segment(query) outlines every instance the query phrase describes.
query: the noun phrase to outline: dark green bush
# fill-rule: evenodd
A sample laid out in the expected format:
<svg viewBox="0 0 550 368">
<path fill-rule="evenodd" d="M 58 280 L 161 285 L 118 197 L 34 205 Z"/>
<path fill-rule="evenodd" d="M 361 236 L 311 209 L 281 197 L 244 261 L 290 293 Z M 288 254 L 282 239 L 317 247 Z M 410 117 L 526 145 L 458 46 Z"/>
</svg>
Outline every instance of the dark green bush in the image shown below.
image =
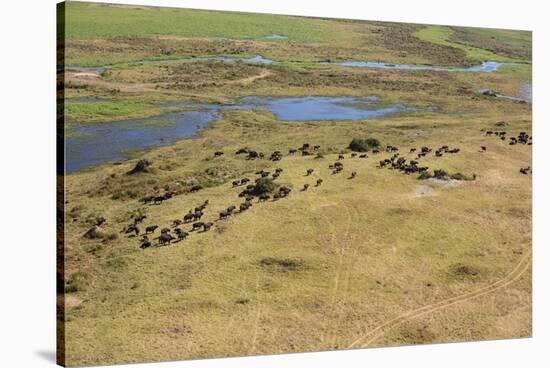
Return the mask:
<svg viewBox="0 0 550 368">
<path fill-rule="evenodd" d="M 431 176 L 428 171 L 425 171 L 421 173 L 418 177 L 419 180 L 425 180 L 431 178 Z"/>
<path fill-rule="evenodd" d="M 380 143 L 378 139 L 374 138 L 365 138 L 367 139 L 359 138 L 354 138 L 349 145 L 349 147 L 352 151 L 361 152 L 366 152 L 370 149 L 375 148 L 380 146 Z"/>
<path fill-rule="evenodd" d="M 272 192 L 275 188 L 276 186 L 274 182 L 271 178 L 260 178 L 256 183 L 254 188 L 251 192 L 255 195 L 260 195 L 265 193 Z"/>
<path fill-rule="evenodd" d="M 433 177 L 437 179 L 448 179 L 448 173 L 445 171 L 441 169 L 436 169 L 435 171 L 434 169 L 434 173 Z"/>
<path fill-rule="evenodd" d="M 468 180 L 468 178 L 463 174 L 459 172 L 457 173 L 456 173 L 452 175 L 451 174 L 451 179 L 460 180 Z"/>
</svg>

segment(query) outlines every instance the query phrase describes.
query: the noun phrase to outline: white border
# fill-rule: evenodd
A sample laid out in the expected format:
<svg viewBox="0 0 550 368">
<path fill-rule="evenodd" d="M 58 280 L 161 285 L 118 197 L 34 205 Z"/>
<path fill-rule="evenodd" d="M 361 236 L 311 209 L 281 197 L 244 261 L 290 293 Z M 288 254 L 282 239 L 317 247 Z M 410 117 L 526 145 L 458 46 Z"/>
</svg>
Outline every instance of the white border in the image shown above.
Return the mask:
<svg viewBox="0 0 550 368">
<path fill-rule="evenodd" d="M 0 23 L 2 55 L 0 59 L 2 102 L 0 155 L 0 222 L 2 233 L 0 240 L 0 275 L 2 295 L 0 305 L 0 367 L 53 367 L 53 352 L 55 348 L 55 176 L 55 0 L 12 1 L 1 4 Z M 543 140 L 550 139 L 548 109 L 550 77 L 547 68 L 550 64 L 548 47 L 549 31 L 548 11 L 543 1 L 467 0 L 448 2 L 441 0 L 352 1 L 292 0 L 263 1 L 225 0 L 127 0 L 135 4 L 300 15 L 519 29 L 534 30 L 534 202 L 534 338 L 530 339 L 302 354 L 165 363 L 142 365 L 148 367 L 301 367 L 305 366 L 328 367 L 400 366 L 415 367 L 542 367 L 548 365 L 549 323 L 550 304 L 548 294 L 549 271 L 548 188 L 548 166 L 544 159 L 550 158 L 549 145 Z"/>
</svg>

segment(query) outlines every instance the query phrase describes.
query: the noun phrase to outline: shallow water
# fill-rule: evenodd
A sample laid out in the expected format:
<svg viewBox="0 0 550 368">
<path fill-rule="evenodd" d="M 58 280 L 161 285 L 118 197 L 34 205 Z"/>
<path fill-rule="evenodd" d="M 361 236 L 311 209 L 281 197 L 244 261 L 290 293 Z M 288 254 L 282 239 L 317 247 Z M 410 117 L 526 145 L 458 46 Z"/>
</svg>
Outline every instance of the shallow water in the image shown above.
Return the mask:
<svg viewBox="0 0 550 368">
<path fill-rule="evenodd" d="M 384 63 L 382 62 L 360 61 L 347 60 L 349 61 L 335 62 L 326 61 L 321 64 L 333 64 L 350 67 L 371 68 L 393 69 L 406 70 L 420 70 L 437 71 L 460 72 L 496 72 L 501 66 L 509 63 L 496 62 L 492 61 L 485 61 L 478 65 L 474 65 L 465 67 L 442 67 L 426 65 L 393 64 Z"/>
<path fill-rule="evenodd" d="M 288 36 L 277 34 L 271 34 L 271 35 L 263 37 L 263 39 L 288 39 Z"/>
<path fill-rule="evenodd" d="M 101 66 L 83 67 L 65 66 L 64 70 L 66 71 L 79 72 L 94 72 L 99 74 L 103 72 L 108 66 Z"/>
<path fill-rule="evenodd" d="M 229 57 L 221 56 L 199 57 L 195 57 L 172 59 L 147 59 L 140 61 L 145 63 L 160 62 L 192 62 L 213 60 L 226 62 L 230 63 L 237 62 L 251 63 L 262 64 L 272 64 L 273 61 L 264 57 L 260 55 L 256 55 L 256 56 L 248 58 Z"/>
<path fill-rule="evenodd" d="M 444 71 L 447 72 L 496 72 L 501 66 L 513 63 L 507 63 L 491 61 L 485 61 L 478 65 L 462 67 L 448 67 L 424 65 L 396 64 L 391 64 L 380 62 L 347 60 L 349 61 L 319 61 L 318 64 L 338 65 L 348 67 L 408 70 Z M 216 56 L 194 57 L 167 59 L 147 59 L 136 62 L 138 63 L 175 62 L 193 62 L 213 60 L 221 61 L 231 63 L 236 62 L 240 62 L 269 65 L 278 62 L 259 55 L 252 57 L 238 57 Z M 65 66 L 65 70 L 69 71 L 84 72 L 93 72 L 100 73 L 110 66 L 82 67 Z M 274 36 L 282 36 L 280 35 L 271 35 Z"/>
<path fill-rule="evenodd" d="M 347 97 L 328 97 L 310 96 L 308 97 L 270 98 L 248 97 L 242 98 L 241 101 L 256 108 L 271 111 L 280 121 L 341 120 L 356 120 L 383 117 L 389 114 L 400 112 L 411 112 L 416 110 L 399 104 L 383 107 L 379 107 L 376 101 L 372 96 L 363 98 Z"/>
<path fill-rule="evenodd" d="M 157 107 L 186 107 L 197 108 L 197 110 L 166 113 L 153 117 L 94 124 L 72 124 L 68 135 L 65 140 L 66 148 L 66 171 L 70 172 L 110 161 L 126 159 L 130 152 L 142 150 L 171 143 L 175 140 L 194 136 L 200 129 L 221 118 L 223 110 L 264 110 L 272 112 L 279 121 L 294 121 L 359 120 L 377 118 L 401 112 L 412 112 L 416 109 L 399 104 L 380 106 L 375 96 L 361 97 L 327 97 L 323 96 L 297 97 L 257 97 L 252 96 L 241 98 L 236 104 L 228 105 L 191 103 L 187 102 L 163 104 Z"/>
<path fill-rule="evenodd" d="M 218 113 L 213 111 L 189 111 L 164 114 L 159 116 L 142 119 L 132 119 L 110 123 L 90 124 L 80 124 L 76 123 L 71 127 L 73 134 L 65 138 L 66 164 L 66 171 L 70 172 L 110 161 L 126 159 L 129 152 L 169 144 L 178 139 L 194 135 L 199 129 L 205 126 L 213 120 L 220 117 Z"/>
</svg>

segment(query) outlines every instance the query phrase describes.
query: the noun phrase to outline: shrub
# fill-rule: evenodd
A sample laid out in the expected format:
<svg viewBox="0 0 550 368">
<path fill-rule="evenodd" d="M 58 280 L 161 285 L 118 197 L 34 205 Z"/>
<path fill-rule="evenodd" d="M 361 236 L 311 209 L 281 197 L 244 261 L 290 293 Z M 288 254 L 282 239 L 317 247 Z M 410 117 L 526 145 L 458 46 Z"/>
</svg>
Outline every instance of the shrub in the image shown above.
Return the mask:
<svg viewBox="0 0 550 368">
<path fill-rule="evenodd" d="M 428 171 L 425 171 L 421 173 L 418 177 L 419 180 L 425 180 L 431 178 L 431 176 Z"/>
<path fill-rule="evenodd" d="M 448 179 L 448 175 L 447 172 L 441 169 L 436 169 L 435 171 L 434 169 L 434 173 L 433 177 L 437 179 L 441 179 L 445 180 Z"/>
<path fill-rule="evenodd" d="M 468 180 L 468 178 L 463 174 L 459 172 L 457 173 L 456 173 L 452 175 L 451 174 L 451 179 L 460 180 Z"/>
<path fill-rule="evenodd" d="M 142 159 L 137 162 L 137 163 L 135 167 L 131 170 L 127 172 L 127 175 L 132 175 L 138 173 L 147 173 L 151 172 L 150 165 L 151 167 L 151 162 L 147 160 L 143 159 Z"/>
<path fill-rule="evenodd" d="M 366 152 L 370 149 L 375 148 L 380 146 L 380 143 L 378 139 L 374 138 L 368 138 L 364 139 L 360 138 L 354 138 L 349 145 L 349 147 L 352 151 L 361 152 Z"/>
<path fill-rule="evenodd" d="M 260 195 L 265 193 L 272 192 L 275 188 L 276 186 L 274 182 L 271 178 L 260 178 L 256 183 L 254 188 L 251 192 L 255 195 Z"/>
</svg>

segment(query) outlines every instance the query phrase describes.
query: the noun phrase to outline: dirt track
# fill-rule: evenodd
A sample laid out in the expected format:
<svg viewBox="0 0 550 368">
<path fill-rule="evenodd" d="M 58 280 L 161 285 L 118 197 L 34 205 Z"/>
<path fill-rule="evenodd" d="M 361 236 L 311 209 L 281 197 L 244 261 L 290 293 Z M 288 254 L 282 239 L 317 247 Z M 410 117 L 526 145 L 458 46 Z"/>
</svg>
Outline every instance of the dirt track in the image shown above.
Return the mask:
<svg viewBox="0 0 550 368">
<path fill-rule="evenodd" d="M 347 348 L 366 347 L 393 328 L 405 322 L 431 312 L 441 309 L 463 302 L 482 296 L 508 286 L 519 279 L 529 268 L 531 264 L 531 250 L 525 256 L 523 256 L 514 269 L 507 275 L 503 278 L 489 285 L 474 291 L 450 298 L 437 303 L 430 304 L 414 310 L 407 312 L 388 321 L 380 325 L 351 343 Z"/>
</svg>

